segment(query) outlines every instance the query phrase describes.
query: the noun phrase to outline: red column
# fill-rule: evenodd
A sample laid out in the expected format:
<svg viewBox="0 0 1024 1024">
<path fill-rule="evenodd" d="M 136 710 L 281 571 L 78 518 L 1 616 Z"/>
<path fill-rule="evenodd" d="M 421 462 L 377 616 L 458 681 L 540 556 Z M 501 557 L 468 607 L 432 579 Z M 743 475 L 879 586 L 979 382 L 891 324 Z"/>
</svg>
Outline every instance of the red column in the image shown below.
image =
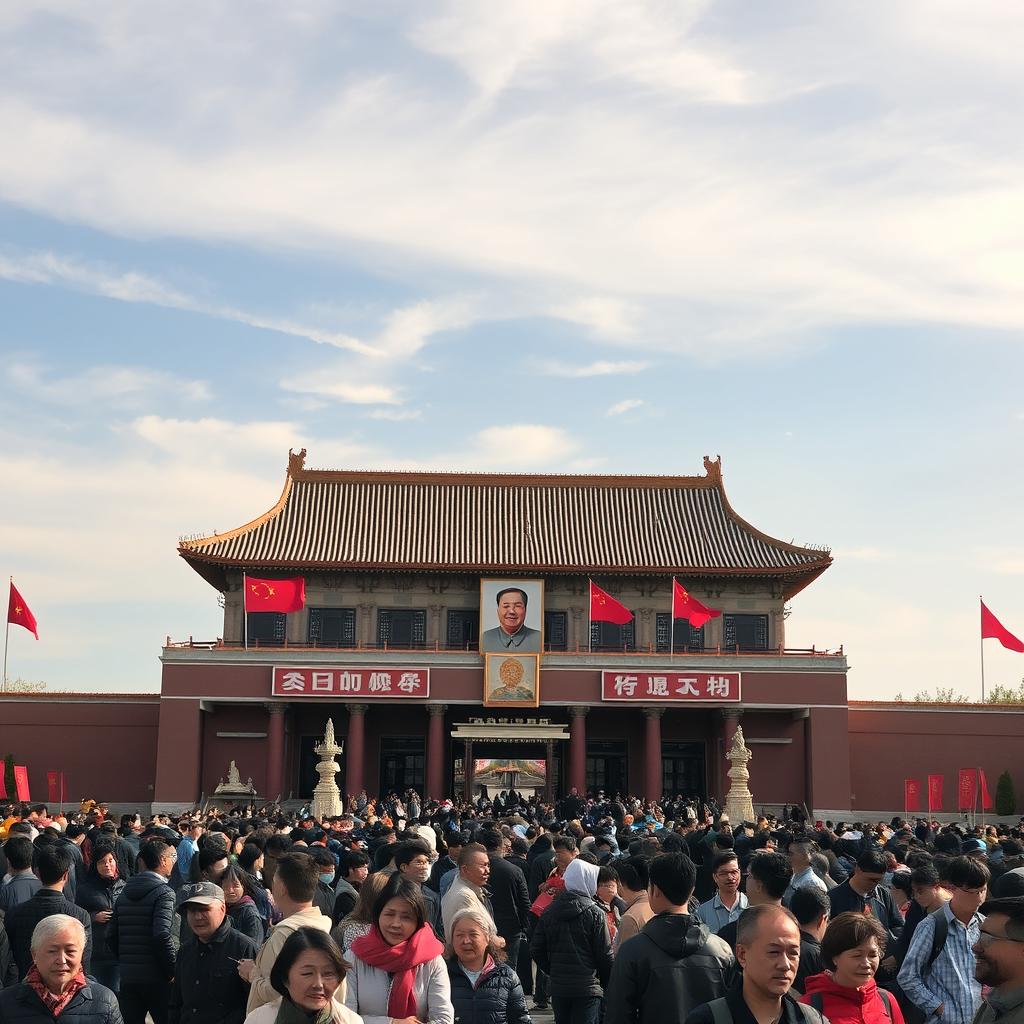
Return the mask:
<svg viewBox="0 0 1024 1024">
<path fill-rule="evenodd" d="M 569 775 L 568 781 L 570 789 L 575 789 L 579 794 L 584 795 L 586 787 L 586 718 L 589 708 L 585 706 L 572 706 L 570 710 L 570 742 Z"/>
<path fill-rule="evenodd" d="M 275 801 L 279 795 L 284 795 L 285 718 L 287 704 L 274 702 L 266 705 L 268 713 L 268 730 L 266 754 L 267 758 L 266 777 L 266 798 Z"/>
<path fill-rule="evenodd" d="M 432 704 L 427 706 L 429 721 L 427 756 L 426 798 L 440 801 L 448 795 L 444 784 L 445 772 L 445 732 L 444 725 L 447 706 Z"/>
<path fill-rule="evenodd" d="M 645 800 L 660 800 L 662 796 L 663 780 L 661 729 L 661 719 L 665 709 L 656 707 L 644 708 L 645 720 Z"/>
<path fill-rule="evenodd" d="M 344 788 L 347 795 L 357 796 L 364 787 L 365 747 L 365 715 L 368 709 L 367 704 L 348 704 L 349 723 L 345 746 L 346 762 L 345 784 Z"/>
</svg>

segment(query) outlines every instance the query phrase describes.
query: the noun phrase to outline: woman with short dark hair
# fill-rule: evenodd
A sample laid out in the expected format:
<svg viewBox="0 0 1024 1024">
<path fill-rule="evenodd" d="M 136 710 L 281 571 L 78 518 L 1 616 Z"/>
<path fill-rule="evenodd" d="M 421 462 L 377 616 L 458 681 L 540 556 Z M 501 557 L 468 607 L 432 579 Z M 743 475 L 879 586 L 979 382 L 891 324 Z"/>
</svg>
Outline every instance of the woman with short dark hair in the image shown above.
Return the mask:
<svg viewBox="0 0 1024 1024">
<path fill-rule="evenodd" d="M 829 969 L 806 979 L 804 995 L 800 1001 L 819 1011 L 833 1024 L 905 1024 L 897 1000 L 890 993 L 878 987 L 874 977 L 885 952 L 887 934 L 881 923 L 872 916 L 851 911 L 840 914 L 829 923 L 821 942 L 821 959 Z"/>
<path fill-rule="evenodd" d="M 347 966 L 339 948 L 327 933 L 315 928 L 298 928 L 284 942 L 270 973 L 270 984 L 281 997 L 255 1009 L 245 1019 L 245 1024 L 362 1024 L 358 1016 L 334 998 L 346 975 Z"/>
<path fill-rule="evenodd" d="M 344 1003 L 368 1024 L 454 1024 L 448 971 L 442 955 L 444 949 L 426 920 L 426 910 L 419 886 L 395 873 L 375 901 L 372 928 L 353 942 L 347 953 L 351 965 Z"/>
</svg>

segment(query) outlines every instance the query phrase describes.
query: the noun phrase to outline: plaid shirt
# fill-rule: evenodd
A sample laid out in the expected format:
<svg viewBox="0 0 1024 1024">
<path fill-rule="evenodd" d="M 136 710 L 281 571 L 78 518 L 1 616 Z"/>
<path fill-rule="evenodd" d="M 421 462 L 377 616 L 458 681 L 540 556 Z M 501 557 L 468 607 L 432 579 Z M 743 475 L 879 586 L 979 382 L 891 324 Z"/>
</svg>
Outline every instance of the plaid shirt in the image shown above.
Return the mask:
<svg viewBox="0 0 1024 1024">
<path fill-rule="evenodd" d="M 982 986 L 975 978 L 975 956 L 971 947 L 978 941 L 983 916 L 976 913 L 966 927 L 955 917 L 947 903 L 943 909 L 949 925 L 946 943 L 929 970 L 926 965 L 934 937 L 934 920 L 929 916 L 924 918 L 915 930 L 909 949 L 898 976 L 899 983 L 910 1000 L 930 1018 L 941 1004 L 944 1010 L 938 1024 L 970 1024 L 982 1001 Z"/>
</svg>

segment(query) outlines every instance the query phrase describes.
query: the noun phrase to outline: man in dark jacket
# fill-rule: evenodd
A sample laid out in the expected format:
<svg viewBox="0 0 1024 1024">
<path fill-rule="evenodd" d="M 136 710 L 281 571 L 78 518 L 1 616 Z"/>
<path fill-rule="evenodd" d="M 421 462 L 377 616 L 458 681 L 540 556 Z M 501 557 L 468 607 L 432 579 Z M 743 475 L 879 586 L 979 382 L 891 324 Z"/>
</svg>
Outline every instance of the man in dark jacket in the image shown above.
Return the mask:
<svg viewBox="0 0 1024 1024">
<path fill-rule="evenodd" d="M 32 963 L 31 942 L 34 929 L 41 920 L 54 914 L 64 914 L 81 921 L 86 938 L 82 960 L 83 971 L 89 973 L 92 947 L 92 928 L 89 913 L 67 900 L 63 893 L 70 872 L 73 868 L 72 857 L 62 845 L 52 844 L 38 849 L 36 870 L 42 885 L 33 897 L 9 911 L 4 922 L 12 953 L 17 964 L 19 980 L 23 980 Z"/>
<path fill-rule="evenodd" d="M 174 848 L 162 840 L 149 840 L 141 845 L 139 859 L 143 870 L 129 880 L 117 901 L 107 931 L 107 946 L 117 959 L 120 967 L 121 983 L 118 999 L 125 1024 L 144 1024 L 147 1011 L 155 1024 L 167 1024 L 169 992 L 175 969 L 175 951 L 172 935 L 175 895 L 168 883 L 176 858 Z"/>
<path fill-rule="evenodd" d="M 460 832 L 446 832 L 445 836 L 447 847 L 447 853 L 439 858 L 433 864 L 427 886 L 440 895 L 440 884 L 441 878 L 450 871 L 457 871 L 458 865 L 458 858 L 463 848 L 469 840 L 468 836 Z"/>
<path fill-rule="evenodd" d="M 72 902 L 76 902 L 77 884 L 85 877 L 86 869 L 81 847 L 86 837 L 86 830 L 84 826 L 74 823 L 67 825 L 65 833 L 58 840 L 58 844 L 72 856 L 72 867 L 64 893 L 65 897 Z"/>
<path fill-rule="evenodd" d="M 556 895 L 551 905 L 538 920 L 531 944 L 531 952 L 539 969 L 549 976 L 549 991 L 556 1024 L 598 1024 L 602 989 L 607 985 L 612 969 L 612 952 L 606 916 L 593 897 L 597 887 L 598 867 L 575 858 L 567 867 L 564 876 L 565 888 Z"/>
<path fill-rule="evenodd" d="M 356 849 L 342 852 L 338 870 L 339 878 L 335 890 L 335 901 L 332 920 L 335 925 L 352 912 L 358 899 L 359 889 L 367 878 L 370 860 L 367 855 Z"/>
<path fill-rule="evenodd" d="M 240 1024 L 245 1019 L 249 987 L 239 976 L 236 966 L 241 959 L 255 959 L 259 947 L 252 939 L 234 929 L 227 914 L 223 890 L 211 881 L 183 886 L 177 908 L 185 917 L 196 940 L 182 947 L 176 965 L 169 1003 L 168 1024 Z"/>
<path fill-rule="evenodd" d="M 519 957 L 519 949 L 525 935 L 530 905 L 525 877 L 519 869 L 501 857 L 502 835 L 495 829 L 481 831 L 481 842 L 487 852 L 490 868 L 488 884 L 495 925 L 498 933 L 505 941 L 505 948 L 509 963 L 515 970 Z"/>
<path fill-rule="evenodd" d="M 694 1007 L 724 995 L 734 974 L 734 957 L 727 943 L 711 933 L 701 920 L 687 913 L 687 903 L 693 893 L 697 868 L 684 853 L 660 855 L 649 866 L 649 902 L 654 915 L 638 934 L 620 947 L 606 992 L 604 1024 L 680 1024 Z"/>
<path fill-rule="evenodd" d="M 790 908 L 797 920 L 800 930 L 800 959 L 793 990 L 802 994 L 805 990 L 804 984 L 806 979 L 825 970 L 821 952 L 821 941 L 829 921 L 830 905 L 827 892 L 812 886 L 797 889 L 793 892 Z"/>
</svg>

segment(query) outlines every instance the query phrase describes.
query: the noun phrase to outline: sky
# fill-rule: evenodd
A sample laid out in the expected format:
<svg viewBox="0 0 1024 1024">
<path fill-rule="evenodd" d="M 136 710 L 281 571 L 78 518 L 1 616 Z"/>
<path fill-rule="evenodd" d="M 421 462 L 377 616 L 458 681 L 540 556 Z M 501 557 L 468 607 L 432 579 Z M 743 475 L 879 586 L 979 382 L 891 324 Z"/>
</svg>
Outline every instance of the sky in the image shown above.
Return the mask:
<svg viewBox="0 0 1024 1024">
<path fill-rule="evenodd" d="M 307 447 L 309 467 L 701 474 L 703 455 L 721 455 L 727 494 L 738 513 L 773 537 L 831 547 L 835 565 L 793 601 L 786 643 L 846 650 L 851 698 L 882 699 L 942 688 L 980 694 L 979 594 L 1007 627 L 1024 635 L 1021 444 L 1024 439 L 1024 133 L 1020 129 L 1024 9 L 1006 3 L 602 2 L 265 3 L 159 3 L 24 2 L 0 7 L 0 450 L 0 575 L 11 575 L 39 621 L 40 639 L 12 626 L 7 674 L 63 690 L 156 692 L 163 639 L 220 635 L 218 595 L 175 554 L 179 537 L 238 527 L 276 503 L 290 448 Z M 986 683 L 1019 686 L 1024 658 L 986 641 Z"/>
</svg>

